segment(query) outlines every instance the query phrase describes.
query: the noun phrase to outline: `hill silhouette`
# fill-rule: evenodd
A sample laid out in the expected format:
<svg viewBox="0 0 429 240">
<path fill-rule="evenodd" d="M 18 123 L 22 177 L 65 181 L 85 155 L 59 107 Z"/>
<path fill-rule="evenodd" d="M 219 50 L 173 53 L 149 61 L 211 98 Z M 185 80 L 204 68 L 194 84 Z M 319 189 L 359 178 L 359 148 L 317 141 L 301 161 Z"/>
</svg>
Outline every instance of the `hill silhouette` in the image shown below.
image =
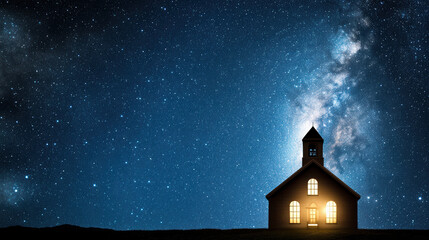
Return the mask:
<svg viewBox="0 0 429 240">
<path fill-rule="evenodd" d="M 59 225 L 61 226 L 42 228 L 33 228 L 17 226 L 8 227 L 0 229 L 0 236 L 12 236 L 16 239 L 23 237 L 30 239 L 77 239 L 86 238 L 100 239 L 104 238 L 109 239 L 227 239 L 269 239 L 273 240 L 278 239 L 369 239 L 405 239 L 409 240 L 414 239 L 429 239 L 429 230 L 369 230 L 365 229 L 351 230 L 279 230 L 257 229 L 233 229 L 227 230 L 211 229 L 189 230 L 142 230 L 120 231 L 98 228 L 86 228 L 70 225 Z"/>
</svg>

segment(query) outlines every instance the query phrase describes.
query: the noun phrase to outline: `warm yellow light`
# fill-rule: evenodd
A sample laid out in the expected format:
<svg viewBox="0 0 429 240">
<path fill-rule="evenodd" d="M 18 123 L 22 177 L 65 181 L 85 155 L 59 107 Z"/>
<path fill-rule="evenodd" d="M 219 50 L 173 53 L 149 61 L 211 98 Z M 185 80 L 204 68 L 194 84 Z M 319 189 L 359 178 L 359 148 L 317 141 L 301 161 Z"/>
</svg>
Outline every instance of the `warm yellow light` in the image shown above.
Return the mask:
<svg viewBox="0 0 429 240">
<path fill-rule="evenodd" d="M 326 206 L 326 223 L 337 223 L 337 207 L 335 202 L 333 201 L 329 201 Z"/>
<path fill-rule="evenodd" d="M 308 195 L 318 195 L 318 183 L 316 179 L 313 178 L 308 181 Z"/>
<path fill-rule="evenodd" d="M 316 223 L 316 211 L 318 211 L 314 208 L 310 208 L 312 209 L 309 209 L 309 222 L 312 223 Z"/>
<path fill-rule="evenodd" d="M 290 223 L 300 223 L 300 207 L 299 202 L 295 201 L 292 201 L 290 204 Z"/>
</svg>

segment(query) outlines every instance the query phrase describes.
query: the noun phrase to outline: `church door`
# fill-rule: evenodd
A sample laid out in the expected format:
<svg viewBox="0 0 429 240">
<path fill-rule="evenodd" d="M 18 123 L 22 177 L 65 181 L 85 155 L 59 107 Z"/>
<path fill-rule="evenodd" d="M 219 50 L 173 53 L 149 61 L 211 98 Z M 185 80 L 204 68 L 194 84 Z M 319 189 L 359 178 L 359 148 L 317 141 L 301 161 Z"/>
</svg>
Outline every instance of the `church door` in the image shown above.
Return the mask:
<svg viewBox="0 0 429 240">
<path fill-rule="evenodd" d="M 308 211 L 308 226 L 311 227 L 316 227 L 318 226 L 317 221 L 317 208 L 309 208 Z"/>
</svg>

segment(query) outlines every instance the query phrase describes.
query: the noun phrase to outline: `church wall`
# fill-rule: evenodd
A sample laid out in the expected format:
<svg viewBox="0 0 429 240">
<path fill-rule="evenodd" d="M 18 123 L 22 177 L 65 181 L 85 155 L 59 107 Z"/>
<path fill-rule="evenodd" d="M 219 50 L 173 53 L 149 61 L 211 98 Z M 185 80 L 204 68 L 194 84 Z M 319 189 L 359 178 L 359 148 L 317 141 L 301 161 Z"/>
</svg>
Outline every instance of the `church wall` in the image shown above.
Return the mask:
<svg viewBox="0 0 429 240">
<path fill-rule="evenodd" d="M 317 221 L 319 229 L 342 228 L 357 228 L 357 199 L 347 190 L 318 167 L 314 165 L 306 169 L 269 199 L 269 228 L 307 228 L 308 216 L 308 209 L 312 203 L 317 205 Z M 337 205 L 337 223 L 333 224 L 327 224 L 325 210 L 327 201 L 334 201 Z M 289 203 L 297 200 L 300 204 L 300 224 L 293 224 L 289 223 Z M 315 178 L 318 182 L 318 196 L 307 196 L 307 183 L 310 178 Z"/>
</svg>

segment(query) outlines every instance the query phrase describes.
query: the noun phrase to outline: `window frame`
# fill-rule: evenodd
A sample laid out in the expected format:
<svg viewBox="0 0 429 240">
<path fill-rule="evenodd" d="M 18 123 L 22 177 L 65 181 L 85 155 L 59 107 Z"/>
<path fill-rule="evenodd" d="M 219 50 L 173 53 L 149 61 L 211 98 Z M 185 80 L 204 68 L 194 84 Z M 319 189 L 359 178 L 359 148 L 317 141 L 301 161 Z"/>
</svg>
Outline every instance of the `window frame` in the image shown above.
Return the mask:
<svg viewBox="0 0 429 240">
<path fill-rule="evenodd" d="M 338 210 L 336 202 L 331 200 L 332 201 L 328 201 L 326 205 L 326 216 L 325 223 L 328 224 L 337 224 L 338 222 Z"/>
<path fill-rule="evenodd" d="M 316 145 L 312 144 L 310 146 L 309 144 L 308 153 L 309 157 L 317 157 L 317 149 Z"/>
<path fill-rule="evenodd" d="M 289 224 L 299 224 L 301 223 L 300 218 L 300 203 L 297 201 L 291 201 L 289 205 Z"/>
<path fill-rule="evenodd" d="M 310 178 L 307 183 L 307 195 L 310 196 L 318 196 L 318 181 L 314 178 Z"/>
</svg>

